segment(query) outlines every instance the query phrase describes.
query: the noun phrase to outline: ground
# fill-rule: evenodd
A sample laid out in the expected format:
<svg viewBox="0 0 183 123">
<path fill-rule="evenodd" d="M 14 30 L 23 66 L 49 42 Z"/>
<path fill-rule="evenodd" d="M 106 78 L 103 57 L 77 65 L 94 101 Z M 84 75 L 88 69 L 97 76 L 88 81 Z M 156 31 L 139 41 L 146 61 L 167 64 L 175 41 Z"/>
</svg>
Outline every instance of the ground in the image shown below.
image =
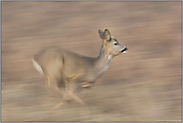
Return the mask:
<svg viewBox="0 0 183 123">
<path fill-rule="evenodd" d="M 181 121 L 182 103 L 181 91 L 182 87 L 181 52 L 181 2 L 2 2 L 2 58 L 2 75 L 1 84 L 2 88 L 1 113 L 3 122 L 8 121 L 103 121 Z M 73 51 L 79 54 L 86 56 L 94 57 L 98 56 L 102 42 L 98 33 L 98 29 L 104 30 L 105 28 L 109 29 L 111 33 L 118 41 L 129 49 L 127 53 L 114 57 L 111 62 L 109 68 L 96 82 L 92 88 L 82 90 L 78 96 L 87 104 L 87 108 L 82 106 L 77 102 L 68 97 L 71 100 L 53 111 L 53 107 L 61 101 L 56 95 L 51 94 L 47 86 L 47 78 L 41 75 L 33 68 L 32 61 L 33 56 L 43 49 L 52 46 L 56 46 Z"/>
</svg>

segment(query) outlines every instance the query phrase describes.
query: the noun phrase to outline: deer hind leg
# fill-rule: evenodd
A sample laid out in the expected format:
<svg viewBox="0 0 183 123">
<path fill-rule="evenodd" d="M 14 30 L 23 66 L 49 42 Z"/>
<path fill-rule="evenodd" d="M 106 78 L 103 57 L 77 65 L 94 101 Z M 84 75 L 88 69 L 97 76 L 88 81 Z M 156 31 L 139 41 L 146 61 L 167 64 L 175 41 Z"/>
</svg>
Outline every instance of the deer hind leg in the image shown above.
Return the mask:
<svg viewBox="0 0 183 123">
<path fill-rule="evenodd" d="M 57 79 L 50 79 L 50 86 L 54 89 L 59 93 L 59 95 L 63 97 L 64 94 L 66 90 L 66 86 L 65 81 L 61 78 Z"/>
<path fill-rule="evenodd" d="M 66 88 L 65 82 L 61 79 L 61 78 L 60 76 L 58 80 L 57 78 L 59 77 L 55 78 L 57 77 L 52 77 L 51 75 L 51 77 L 47 75 L 46 77 L 48 78 L 48 86 L 46 87 L 50 87 L 48 88 L 50 89 L 46 88 L 49 92 L 55 96 L 56 92 L 58 96 L 59 95 L 60 98 L 62 98 L 65 92 Z"/>
<path fill-rule="evenodd" d="M 65 101 L 65 94 L 67 91 L 67 85 L 68 83 L 62 78 L 58 78 L 60 79 L 55 80 L 56 84 L 54 84 L 53 88 L 62 95 L 62 101 L 52 108 L 55 109 L 63 105 Z"/>
<path fill-rule="evenodd" d="M 79 83 L 77 82 L 73 84 L 75 85 L 72 86 L 72 90 L 68 92 L 71 97 L 75 99 L 73 100 L 75 100 L 80 103 L 82 107 L 82 111 L 81 111 L 84 117 L 88 118 L 89 115 L 90 117 L 90 110 L 86 103 L 80 98 L 75 94 L 79 92 L 83 89 L 83 88 L 80 83 L 79 81 Z"/>
<path fill-rule="evenodd" d="M 76 83 L 72 83 L 72 84 L 68 81 L 64 79 L 59 79 L 55 82 L 57 82 L 56 88 L 55 86 L 53 86 L 59 93 L 63 93 L 64 90 L 63 100 L 53 108 L 55 109 L 59 107 L 64 104 L 64 99 L 65 93 L 69 94 L 71 97 L 82 105 L 86 106 L 86 105 L 77 95 L 73 93 L 74 89 L 77 93 L 77 91 L 81 90 L 81 89 L 80 85 Z"/>
<path fill-rule="evenodd" d="M 70 83 L 71 86 L 68 86 L 71 88 L 68 88 L 68 92 L 67 92 L 71 97 L 82 105 L 86 105 L 85 106 L 87 105 L 74 93 L 76 93 L 80 92 L 83 88 L 82 89 L 81 84 L 75 81 L 76 82 L 71 82 L 71 85 Z"/>
<path fill-rule="evenodd" d="M 66 87 L 64 88 L 66 93 L 70 95 L 71 97 L 82 105 L 86 105 L 77 95 L 72 92 L 75 91 L 73 92 L 78 92 L 83 88 L 80 86 L 81 85 L 73 82 L 71 84 L 70 82 L 64 79 L 62 79 L 62 83 L 58 83 L 61 84 L 57 86 L 60 88 L 61 87 Z M 62 85 L 63 83 L 64 85 L 65 86 Z"/>
</svg>

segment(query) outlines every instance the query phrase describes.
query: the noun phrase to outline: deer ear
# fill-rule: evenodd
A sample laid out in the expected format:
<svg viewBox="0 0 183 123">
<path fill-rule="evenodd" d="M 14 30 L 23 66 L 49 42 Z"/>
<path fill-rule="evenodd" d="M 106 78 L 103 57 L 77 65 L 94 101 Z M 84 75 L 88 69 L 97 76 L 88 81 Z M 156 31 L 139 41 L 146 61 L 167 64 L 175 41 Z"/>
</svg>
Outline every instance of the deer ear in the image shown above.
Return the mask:
<svg viewBox="0 0 183 123">
<path fill-rule="evenodd" d="M 110 41 L 111 37 L 111 35 L 108 29 L 105 29 L 104 34 L 104 36 L 105 40 Z"/>
<path fill-rule="evenodd" d="M 103 31 L 99 29 L 98 31 L 101 38 L 102 39 L 104 39 L 104 32 Z"/>
</svg>

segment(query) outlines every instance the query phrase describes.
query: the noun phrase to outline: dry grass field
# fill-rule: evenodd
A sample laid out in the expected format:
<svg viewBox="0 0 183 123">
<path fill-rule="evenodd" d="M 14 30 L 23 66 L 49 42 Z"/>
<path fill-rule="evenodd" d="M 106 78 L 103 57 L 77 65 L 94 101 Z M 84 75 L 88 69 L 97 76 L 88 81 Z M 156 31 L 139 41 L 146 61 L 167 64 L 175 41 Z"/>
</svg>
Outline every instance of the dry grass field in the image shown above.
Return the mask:
<svg viewBox="0 0 183 123">
<path fill-rule="evenodd" d="M 1 113 L 3 122 L 8 121 L 88 121 L 180 121 L 182 120 L 182 113 L 181 93 L 182 89 L 181 50 L 181 2 L 2 2 L 2 58 L 2 78 L 1 82 L 2 88 Z M 50 93 L 46 87 L 47 79 L 41 75 L 33 68 L 32 61 L 33 56 L 43 49 L 52 46 L 56 46 L 73 51 L 79 54 L 86 56 L 94 57 L 98 56 L 102 42 L 98 33 L 98 29 L 103 29 L 108 28 L 113 36 L 122 44 L 128 47 L 128 52 L 115 57 L 111 62 L 109 68 L 96 82 L 92 88 L 82 90 L 78 95 L 88 106 L 89 113 L 77 102 L 71 98 L 69 102 L 54 110 L 52 108 L 61 101 L 57 96 Z"/>
</svg>

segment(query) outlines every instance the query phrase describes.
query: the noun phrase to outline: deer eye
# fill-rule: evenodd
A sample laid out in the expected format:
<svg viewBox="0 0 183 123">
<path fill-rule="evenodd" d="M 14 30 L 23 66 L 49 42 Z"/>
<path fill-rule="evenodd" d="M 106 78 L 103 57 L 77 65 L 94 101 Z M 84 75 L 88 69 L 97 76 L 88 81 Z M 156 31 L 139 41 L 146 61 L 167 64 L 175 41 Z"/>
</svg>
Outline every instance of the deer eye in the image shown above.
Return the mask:
<svg viewBox="0 0 183 123">
<path fill-rule="evenodd" d="M 114 43 L 114 45 L 118 45 L 118 43 Z"/>
</svg>

